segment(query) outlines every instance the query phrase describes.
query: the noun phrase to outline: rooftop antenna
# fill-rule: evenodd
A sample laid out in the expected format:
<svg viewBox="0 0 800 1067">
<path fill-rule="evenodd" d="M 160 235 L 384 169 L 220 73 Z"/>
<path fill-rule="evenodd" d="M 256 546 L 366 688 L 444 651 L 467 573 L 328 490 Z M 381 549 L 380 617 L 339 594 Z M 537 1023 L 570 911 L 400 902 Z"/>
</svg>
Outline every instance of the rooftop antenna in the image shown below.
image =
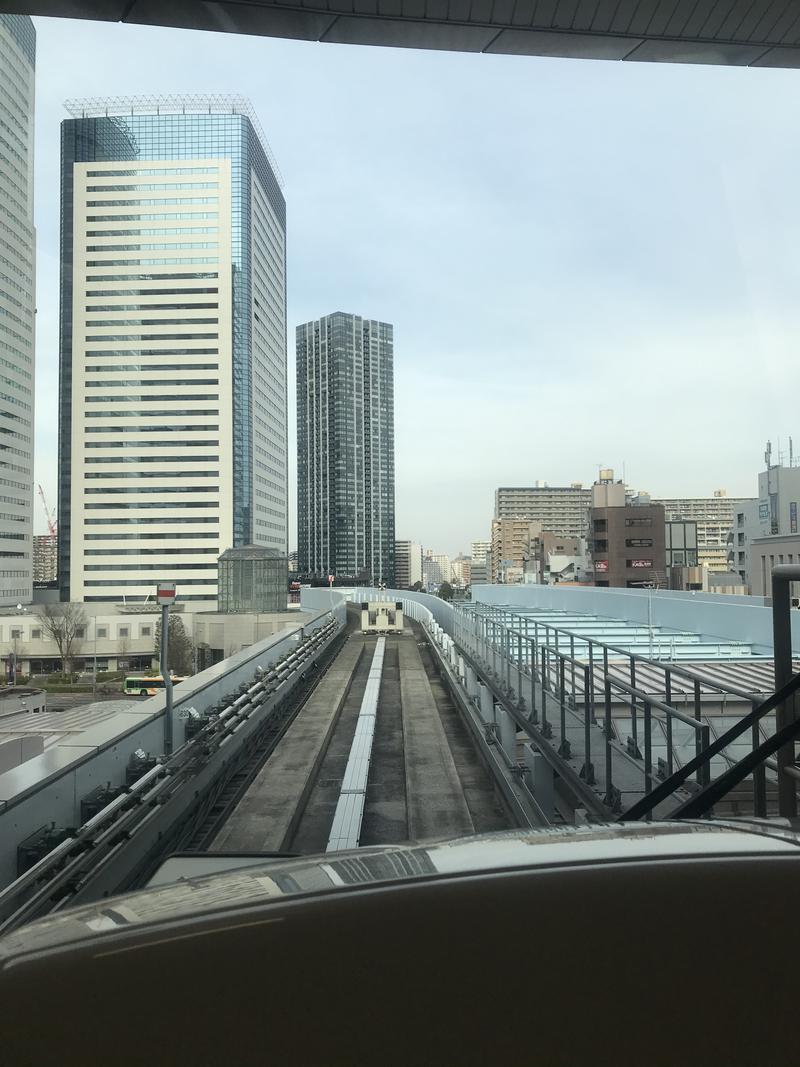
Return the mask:
<svg viewBox="0 0 800 1067">
<path fill-rule="evenodd" d="M 793 443 L 791 435 L 789 438 L 789 467 L 794 467 L 793 454 Z"/>
<path fill-rule="evenodd" d="M 768 440 L 766 443 L 766 447 L 764 455 L 764 459 L 766 466 L 767 470 L 769 470 L 771 466 L 771 458 L 772 450 L 771 441 Z"/>
</svg>

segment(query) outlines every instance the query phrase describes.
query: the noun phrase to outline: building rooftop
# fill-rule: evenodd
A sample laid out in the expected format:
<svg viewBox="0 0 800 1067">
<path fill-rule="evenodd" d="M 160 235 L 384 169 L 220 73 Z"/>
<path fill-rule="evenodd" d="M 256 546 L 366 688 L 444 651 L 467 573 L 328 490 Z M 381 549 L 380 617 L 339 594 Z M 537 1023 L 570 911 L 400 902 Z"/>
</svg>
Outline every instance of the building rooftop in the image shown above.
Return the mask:
<svg viewBox="0 0 800 1067">
<path fill-rule="evenodd" d="M 88 118 L 119 117 L 141 115 L 189 115 L 196 114 L 221 115 L 232 114 L 246 117 L 251 123 L 261 142 L 276 178 L 283 189 L 285 183 L 276 160 L 257 115 L 249 99 L 242 94 L 221 91 L 208 93 L 139 94 L 128 96 L 116 96 L 67 99 L 64 103 L 65 108 L 73 118 Z"/>
<path fill-rule="evenodd" d="M 220 560 L 241 559 L 287 559 L 286 554 L 276 549 L 260 545 L 251 544 L 243 546 L 228 548 L 222 554 L 219 558 Z"/>
</svg>

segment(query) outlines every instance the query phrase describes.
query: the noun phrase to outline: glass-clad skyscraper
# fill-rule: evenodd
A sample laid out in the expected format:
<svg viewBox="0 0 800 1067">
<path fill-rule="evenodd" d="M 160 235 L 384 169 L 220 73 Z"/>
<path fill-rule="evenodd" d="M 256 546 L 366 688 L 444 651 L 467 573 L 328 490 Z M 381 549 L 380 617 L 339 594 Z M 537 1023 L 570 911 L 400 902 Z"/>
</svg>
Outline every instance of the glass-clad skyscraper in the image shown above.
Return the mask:
<svg viewBox="0 0 800 1067">
<path fill-rule="evenodd" d="M 62 227 L 59 566 L 62 599 L 95 601 L 145 598 L 159 579 L 175 579 L 182 600 L 212 600 L 217 594 L 217 557 L 228 548 L 257 543 L 287 552 L 287 481 L 285 205 L 276 167 L 249 103 L 240 96 L 188 96 L 69 102 L 72 117 L 62 124 Z"/>
<path fill-rule="evenodd" d="M 339 312 L 296 327 L 298 442 L 298 568 L 301 573 L 321 579 L 331 575 L 390 585 L 394 584 L 395 519 L 394 470 L 393 326 L 389 324 Z"/>
<path fill-rule="evenodd" d="M 0 606 L 32 600 L 32 501 L 34 392 L 35 236 L 33 213 L 33 151 L 34 89 L 36 33 L 29 16 L 0 14 Z"/>
</svg>

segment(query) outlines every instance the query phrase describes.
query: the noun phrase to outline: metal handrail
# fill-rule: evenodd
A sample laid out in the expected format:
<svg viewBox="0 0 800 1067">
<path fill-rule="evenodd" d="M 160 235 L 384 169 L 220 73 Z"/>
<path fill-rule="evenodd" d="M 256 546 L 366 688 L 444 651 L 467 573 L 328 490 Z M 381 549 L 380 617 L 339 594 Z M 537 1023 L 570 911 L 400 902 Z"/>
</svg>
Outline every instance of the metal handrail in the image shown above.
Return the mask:
<svg viewBox="0 0 800 1067">
<path fill-rule="evenodd" d="M 707 725 L 702 720 L 698 720 L 683 713 L 671 706 L 646 693 L 631 686 L 619 679 L 609 677 L 608 681 L 613 686 L 621 689 L 632 696 L 670 716 L 674 717 L 698 731 L 702 730 Z"/>
<path fill-rule="evenodd" d="M 675 772 L 653 791 L 636 803 L 619 818 L 620 822 L 638 820 L 652 811 L 654 807 L 668 797 L 695 771 L 710 764 L 711 759 L 749 729 L 769 712 L 776 708 L 800 689 L 800 673 L 798 673 L 789 682 L 763 702 L 757 705 L 737 723 L 681 768 Z M 745 777 L 783 744 L 800 734 L 800 720 L 796 720 L 761 744 L 747 757 L 702 790 L 693 800 L 706 795 L 720 782 L 730 782 L 718 796 L 722 795 Z M 730 777 L 737 772 L 743 763 L 748 763 L 748 769 L 734 780 Z M 689 817 L 683 811 L 684 805 L 676 811 L 682 813 L 682 817 Z M 758 758 L 751 762 L 752 756 L 759 752 Z M 775 739 L 788 734 L 775 744 Z"/>
<path fill-rule="evenodd" d="M 569 754 L 565 721 L 567 693 L 565 665 L 571 675 L 572 699 L 577 700 L 576 680 L 584 679 L 586 710 L 594 721 L 595 669 L 602 678 L 608 704 L 611 688 L 628 695 L 631 706 L 634 755 L 638 757 L 637 711 L 640 706 L 644 714 L 645 796 L 620 818 L 624 819 L 649 818 L 654 808 L 678 789 L 696 771 L 699 796 L 709 787 L 711 759 L 720 754 L 729 772 L 738 766 L 736 758 L 723 750 L 734 740 L 751 728 L 753 749 L 759 749 L 759 721 L 770 711 L 781 706 L 796 691 L 797 685 L 773 694 L 753 693 L 713 678 L 700 671 L 657 660 L 602 641 L 567 627 L 559 627 L 543 620 L 531 620 L 532 628 L 521 625 L 515 611 L 502 608 L 483 610 L 478 606 L 464 606 L 459 614 L 465 623 L 470 619 L 478 642 L 483 642 L 506 662 L 506 685 L 510 688 L 510 668 L 517 667 L 521 678 L 530 674 L 541 681 L 543 706 L 550 690 L 560 704 L 562 741 L 558 752 Z M 749 702 L 752 711 L 712 743 L 707 719 L 702 715 L 701 684 L 708 696 L 725 699 L 729 696 Z M 651 714 L 666 715 L 668 757 L 666 781 L 652 789 Z M 676 719 L 693 728 L 695 735 L 695 757 L 676 771 L 672 751 L 672 723 Z M 766 814 L 766 770 L 774 769 L 775 761 L 765 759 L 753 771 L 754 807 L 756 814 Z M 662 672 L 665 689 L 665 700 L 647 694 L 636 683 L 637 666 Z M 688 680 L 693 691 L 685 693 L 685 699 L 694 703 L 694 718 L 672 706 L 672 678 Z M 610 673 L 609 653 L 623 660 L 622 670 L 630 669 L 630 683 Z M 608 707 L 606 713 L 606 766 L 607 794 L 611 795 L 613 783 L 609 762 L 610 722 Z M 591 774 L 590 735 L 586 742 L 586 771 Z M 542 722 L 546 737 L 548 725 L 542 706 Z M 580 660 L 576 654 L 576 645 L 585 652 Z M 523 650 L 523 641 L 528 648 L 529 660 Z M 537 663 L 541 652 L 541 672 Z M 531 711 L 535 721 L 535 703 Z"/>
<path fill-rule="evenodd" d="M 707 813 L 716 803 L 756 769 L 767 757 L 776 752 L 784 745 L 793 742 L 800 734 L 800 718 L 789 723 L 752 751 L 738 763 L 672 812 L 669 818 L 697 818 Z M 785 698 L 800 688 L 800 673 L 781 692 Z M 791 766 L 785 768 L 788 777 L 796 777 L 790 771 L 796 769 Z"/>
<path fill-rule="evenodd" d="M 731 685 L 721 683 L 700 671 L 676 665 L 675 661 L 656 660 L 570 629 L 545 622 L 538 622 L 537 625 L 574 638 L 588 645 L 594 645 L 618 653 L 623 657 L 640 664 L 645 664 L 695 682 L 699 682 L 721 693 L 726 693 L 751 702 L 766 696 L 765 692 L 750 692 Z M 464 608 L 465 613 L 470 613 L 479 618 L 488 618 L 494 625 L 498 625 L 528 640 L 532 640 L 532 635 L 526 631 L 522 631 L 504 622 L 498 620 L 488 613 L 479 612 L 474 606 Z"/>
</svg>

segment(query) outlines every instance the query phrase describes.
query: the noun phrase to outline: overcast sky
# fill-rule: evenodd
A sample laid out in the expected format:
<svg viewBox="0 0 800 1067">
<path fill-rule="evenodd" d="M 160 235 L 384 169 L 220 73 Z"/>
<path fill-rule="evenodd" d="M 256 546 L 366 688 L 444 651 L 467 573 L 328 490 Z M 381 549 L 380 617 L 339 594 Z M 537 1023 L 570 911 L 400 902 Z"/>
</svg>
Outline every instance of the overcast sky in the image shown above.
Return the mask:
<svg viewBox="0 0 800 1067">
<path fill-rule="evenodd" d="M 291 507 L 290 548 L 295 546 L 294 325 L 338 309 L 388 321 L 395 326 L 397 535 L 453 555 L 488 534 L 496 485 L 591 483 L 600 465 L 624 469 L 629 485 L 660 495 L 754 494 L 767 436 L 784 446 L 798 424 L 800 317 L 800 213 L 796 210 L 800 152 L 800 72 L 544 59 L 365 48 L 38 18 L 36 212 L 38 230 L 37 477 L 55 506 L 57 477 L 59 129 L 65 98 L 182 91 L 234 90 L 250 96 L 283 173 L 288 207 L 288 298 Z"/>
</svg>

